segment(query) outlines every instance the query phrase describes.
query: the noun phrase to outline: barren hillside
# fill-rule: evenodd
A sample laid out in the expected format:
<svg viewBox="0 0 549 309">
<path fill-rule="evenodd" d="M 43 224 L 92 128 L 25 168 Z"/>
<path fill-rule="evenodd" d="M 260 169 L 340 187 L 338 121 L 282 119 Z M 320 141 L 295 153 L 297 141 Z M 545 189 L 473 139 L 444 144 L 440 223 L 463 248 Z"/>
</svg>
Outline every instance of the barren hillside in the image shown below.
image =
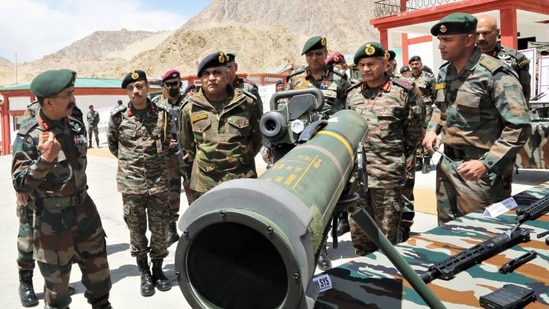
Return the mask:
<svg viewBox="0 0 549 309">
<path fill-rule="evenodd" d="M 121 30 L 117 31 L 98 31 L 53 54 L 48 55 L 39 60 L 17 65 L 18 83 L 27 83 L 40 71 L 55 68 L 71 68 L 76 70 L 80 76 L 91 77 L 122 78 L 130 69 L 145 69 L 151 77 L 158 77 L 169 68 L 177 68 L 185 75 L 194 75 L 198 63 L 205 55 L 218 50 L 236 52 L 240 72 L 254 73 L 267 72 L 285 63 L 302 64 L 305 60 L 300 54 L 303 44 L 308 37 L 315 35 L 325 35 L 328 39 L 328 46 L 331 51 L 341 51 L 345 53 L 352 53 L 364 42 L 378 39 L 378 32 L 368 23 L 373 16 L 374 0 L 341 0 L 337 2 L 326 0 L 306 0 L 294 1 L 272 0 L 214 0 L 209 6 L 175 31 L 154 32 Z M 0 85 L 9 85 L 15 82 L 15 66 L 7 61 L 0 61 Z"/>
</svg>

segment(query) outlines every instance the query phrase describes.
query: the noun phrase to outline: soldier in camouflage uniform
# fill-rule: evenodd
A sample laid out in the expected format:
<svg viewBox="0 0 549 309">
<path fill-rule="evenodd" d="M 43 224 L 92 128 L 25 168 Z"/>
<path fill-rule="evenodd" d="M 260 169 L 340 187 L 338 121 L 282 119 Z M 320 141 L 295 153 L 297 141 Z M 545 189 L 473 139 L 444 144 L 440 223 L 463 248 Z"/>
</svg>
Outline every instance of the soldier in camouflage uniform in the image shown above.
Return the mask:
<svg viewBox="0 0 549 309">
<path fill-rule="evenodd" d="M 395 73 L 398 66 L 396 59 L 396 53 L 392 50 L 388 50 L 388 55 L 389 55 L 387 67 L 387 74 L 391 77 L 397 77 L 396 73 Z"/>
<path fill-rule="evenodd" d="M 88 131 L 88 136 L 89 148 L 93 148 L 92 147 L 93 136 L 95 136 L 95 139 L 97 147 L 99 148 L 98 125 L 100 121 L 100 116 L 98 112 L 94 110 L 94 106 L 93 105 L 89 105 L 89 112 L 87 113 Z"/>
<path fill-rule="evenodd" d="M 328 56 L 327 45 L 327 39 L 323 36 L 314 36 L 307 40 L 302 50 L 302 55 L 305 55 L 307 66 L 301 69 L 296 70 L 287 77 L 288 83 L 288 87 L 290 90 L 311 88 L 315 87 L 321 90 L 324 96 L 324 108 L 323 112 L 328 116 L 333 114 L 338 111 L 346 108 L 345 103 L 347 90 L 350 86 L 348 78 L 345 72 L 331 64 L 327 66 L 326 61 Z M 317 265 L 322 269 L 327 269 L 331 268 L 331 262 L 328 257 L 325 244 L 321 249 Z M 293 145 L 290 147 L 283 147 L 284 149 L 276 149 L 276 151 L 281 150 L 282 153 L 289 151 Z M 341 230 L 342 232 L 346 229 L 342 226 Z M 276 160 L 280 155 L 275 155 Z"/>
<path fill-rule="evenodd" d="M 438 36 L 442 59 L 447 60 L 440 68 L 436 86 L 436 106 L 423 141 L 423 146 L 433 154 L 434 150 L 433 145 L 440 146 L 441 141 L 438 135 L 443 132 L 445 156 L 437 164 L 436 190 L 438 219 L 440 225 L 468 213 L 479 210 L 503 199 L 503 172 L 526 142 L 531 132 L 530 120 L 521 86 L 516 75 L 511 68 L 495 58 L 484 54 L 475 46 L 477 19 L 470 14 L 454 13 L 445 17 L 431 28 L 432 36 Z"/>
<path fill-rule="evenodd" d="M 165 276 L 162 269 L 163 260 L 168 254 L 167 244 L 168 226 L 171 221 L 170 210 L 168 200 L 168 172 L 166 166 L 166 154 L 169 150 L 171 129 L 169 122 L 168 108 L 163 105 L 152 103 L 148 98 L 149 85 L 145 72 L 138 69 L 127 74 L 121 85 L 127 92 L 131 102 L 126 106 L 121 106 L 114 110 L 110 118 L 108 129 L 108 143 L 110 152 L 118 159 L 117 184 L 118 191 L 122 193 L 124 218 L 130 232 L 131 255 L 136 258 L 138 267 L 141 274 L 141 294 L 146 297 L 155 294 L 155 287 L 161 291 L 171 290 L 171 282 Z M 148 225 L 151 237 L 149 244 L 146 234 Z M 152 262 L 152 276 L 148 261 L 148 254 Z"/>
<path fill-rule="evenodd" d="M 307 65 L 305 68 L 294 71 L 288 77 L 288 88 L 291 90 L 315 87 L 319 89 L 323 92 L 325 103 L 324 107 L 327 115 L 331 115 L 336 112 L 345 108 L 346 91 L 350 85 L 348 78 L 345 72 L 331 65 L 326 65 L 325 62 L 327 58 L 327 41 L 325 37 L 321 36 L 316 36 L 307 40 L 302 51 L 302 55 L 305 55 Z"/>
<path fill-rule="evenodd" d="M 110 273 L 107 259 L 105 235 L 99 214 L 93 201 L 87 193 L 87 184 L 85 171 L 87 163 L 86 154 L 87 150 L 85 126 L 82 122 L 70 116 L 75 106 L 74 87 L 76 72 L 67 69 L 46 71 L 35 77 L 31 83 L 31 92 L 37 97 L 40 107 L 35 111 L 36 115 L 23 123 L 13 145 L 12 175 L 14 187 L 17 192 L 32 199 L 30 203 L 25 198 L 20 201 L 21 205 L 26 204 L 27 212 L 34 211 L 33 238 L 34 254 L 45 281 L 45 308 L 68 308 L 71 301 L 68 287 L 73 262 L 77 262 L 82 273 L 82 282 L 86 288 L 85 295 L 93 308 L 111 308 L 109 301 L 109 294 L 111 287 Z"/>
<path fill-rule="evenodd" d="M 427 127 L 428 121 L 430 120 L 433 108 L 432 107 L 435 97 L 434 87 L 436 82 L 434 75 L 428 72 L 423 70 L 423 66 L 421 58 L 418 56 L 412 56 L 409 60 L 409 65 L 411 69 L 410 77 L 421 92 L 425 107 L 425 121 L 423 125 L 425 131 Z M 416 171 L 422 171 L 423 175 L 431 171 L 431 156 L 429 152 L 424 149 L 420 145 L 417 150 Z"/>
<path fill-rule="evenodd" d="M 368 212 L 391 243 L 395 244 L 397 240 L 397 231 L 400 223 L 403 204 L 403 191 L 406 180 L 406 152 L 417 147 L 422 137 L 422 122 L 416 119 L 423 111 L 423 103 L 418 89 L 409 81 L 402 79 L 390 77 L 386 70 L 389 55 L 380 43 L 370 42 L 361 46 L 355 54 L 354 61 L 363 76 L 363 81 L 350 88 L 347 97 L 347 106 L 364 116 L 368 124 L 368 133 L 364 142 L 368 174 L 367 193 L 361 187 L 356 189 L 360 196 L 358 204 Z M 351 238 L 357 254 L 362 256 L 377 249 L 375 245 L 366 235 L 355 222 L 351 220 Z"/>
<path fill-rule="evenodd" d="M 177 140 L 177 133 L 172 133 L 169 150 L 166 156 L 166 162 L 168 171 L 169 183 L 169 202 L 172 220 L 169 224 L 168 241 L 168 247 L 179 240 L 179 237 L 176 224 L 179 218 L 180 202 L 182 179 L 189 206 L 192 202 L 189 185 L 190 175 L 187 174 L 186 166 L 180 166 L 183 154 L 178 152 L 180 145 L 177 144 L 181 142 Z M 185 99 L 181 92 L 181 79 L 180 72 L 176 70 L 169 70 L 161 77 L 161 83 L 163 88 L 162 95 L 156 97 L 157 100 L 152 100 L 156 103 L 166 106 L 170 109 L 175 109 L 169 112 L 172 118 L 176 114 L 175 119 L 171 119 L 171 124 L 175 121 L 177 125 L 172 130 L 178 129 L 180 111 L 184 103 Z"/>
<path fill-rule="evenodd" d="M 188 162 L 192 162 L 192 171 L 190 185 L 194 200 L 221 182 L 241 178 L 257 178 L 255 158 L 262 145 L 262 136 L 259 128 L 259 124 L 262 113 L 262 106 L 254 95 L 246 91 L 235 88 L 228 82 L 227 64 L 228 56 L 222 52 L 216 52 L 205 57 L 199 65 L 197 75 L 201 80 L 202 87 L 194 94 L 183 108 L 182 117 L 181 135 Z"/>
<path fill-rule="evenodd" d="M 19 219 L 19 230 L 17 238 L 17 245 L 18 253 L 17 262 L 19 269 L 20 283 L 19 290 L 19 294 L 21 302 L 24 307 L 30 307 L 38 304 L 38 300 L 34 291 L 32 279 L 35 262 L 33 255 L 33 228 L 32 224 L 34 220 L 34 215 L 32 209 L 35 208 L 34 203 L 29 194 L 17 193 L 17 215 Z M 22 126 L 26 120 L 34 118 L 40 109 L 40 105 L 37 100 L 28 105 L 23 116 Z M 81 110 L 75 105 L 71 114 L 71 116 L 83 123 L 82 114 Z M 69 294 L 72 295 L 75 291 L 74 287 L 69 285 Z"/>
<path fill-rule="evenodd" d="M 523 54 L 518 51 L 511 48 L 505 47 L 497 42 L 500 32 L 495 18 L 489 15 L 484 15 L 479 17 L 477 27 L 477 45 L 481 52 L 501 60 L 512 68 L 517 73 L 527 104 L 531 95 L 531 77 L 529 71 L 529 59 Z M 505 169 L 503 173 L 504 177 L 504 197 L 511 197 L 512 177 L 515 165 L 515 159 Z"/>
</svg>

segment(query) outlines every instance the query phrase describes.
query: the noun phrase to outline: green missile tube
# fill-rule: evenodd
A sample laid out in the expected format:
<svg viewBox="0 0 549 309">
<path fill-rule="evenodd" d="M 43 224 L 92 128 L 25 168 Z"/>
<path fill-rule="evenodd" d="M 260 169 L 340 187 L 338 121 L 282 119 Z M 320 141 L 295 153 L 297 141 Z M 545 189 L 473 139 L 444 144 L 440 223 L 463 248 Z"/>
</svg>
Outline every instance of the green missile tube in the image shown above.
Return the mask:
<svg viewBox="0 0 549 309">
<path fill-rule="evenodd" d="M 336 113 L 327 120 L 327 124 L 308 141 L 295 147 L 257 179 L 239 179 L 220 184 L 198 199 L 185 211 L 179 222 L 179 228 L 184 231 L 176 249 L 175 264 L 179 285 L 189 304 L 195 308 L 313 308 L 319 288 L 311 280 L 314 274 L 317 255 L 339 199 L 354 169 L 356 151 L 368 131 L 365 119 L 355 111 L 345 110 Z"/>
</svg>

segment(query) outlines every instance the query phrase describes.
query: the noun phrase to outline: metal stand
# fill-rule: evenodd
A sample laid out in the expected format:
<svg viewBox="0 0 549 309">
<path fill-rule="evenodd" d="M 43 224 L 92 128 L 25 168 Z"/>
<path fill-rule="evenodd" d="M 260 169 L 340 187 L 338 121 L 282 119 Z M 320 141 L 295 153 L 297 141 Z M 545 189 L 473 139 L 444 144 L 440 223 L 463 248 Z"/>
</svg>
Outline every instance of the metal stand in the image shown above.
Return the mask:
<svg viewBox="0 0 549 309">
<path fill-rule="evenodd" d="M 349 210 L 354 221 L 364 231 L 371 241 L 375 243 L 386 256 L 418 293 L 423 300 L 428 304 L 430 308 L 439 309 L 446 308 L 433 292 L 429 289 L 425 283 L 397 251 L 381 231 L 380 231 L 375 222 L 365 210 L 359 207 L 351 207 Z"/>
</svg>

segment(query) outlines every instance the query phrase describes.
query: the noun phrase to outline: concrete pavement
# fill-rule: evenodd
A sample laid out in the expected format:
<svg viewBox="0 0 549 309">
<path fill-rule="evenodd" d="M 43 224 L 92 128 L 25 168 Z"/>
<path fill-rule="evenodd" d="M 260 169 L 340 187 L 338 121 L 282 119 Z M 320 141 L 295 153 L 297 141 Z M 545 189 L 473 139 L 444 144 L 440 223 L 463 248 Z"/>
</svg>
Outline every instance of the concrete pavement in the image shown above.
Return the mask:
<svg viewBox="0 0 549 309">
<path fill-rule="evenodd" d="M 130 308 L 134 309 L 149 308 L 191 308 L 183 296 L 175 278 L 174 260 L 176 243 L 169 248 L 170 254 L 165 260 L 164 272 L 172 281 L 172 290 L 165 292 L 157 291 L 153 297 L 142 297 L 139 292 L 140 278 L 135 259 L 131 257 L 129 249 L 129 233 L 123 220 L 121 195 L 116 189 L 116 177 L 117 161 L 109 155 L 104 142 L 101 149 L 90 149 L 87 169 L 89 189 L 89 193 L 98 207 L 107 236 L 107 248 L 113 286 L 110 298 L 114 308 Z M 11 182 L 10 172 L 11 168 L 11 155 L 0 156 L 0 186 L 2 194 L 0 209 L 5 215 L 0 217 L 0 225 L 3 229 L 0 245 L 0 257 L 4 262 L 5 267 L 1 270 L 0 291 L 2 298 L 2 308 L 21 308 L 17 292 L 18 284 L 16 239 L 18 228 L 18 220 L 15 213 L 15 195 Z M 549 171 L 539 171 L 525 170 L 515 176 L 514 193 L 518 192 L 549 179 Z M 333 250 L 329 241 L 329 255 L 335 267 L 356 258 L 350 240 L 350 233 L 340 238 L 339 249 Z M 71 273 L 71 283 L 76 289 L 76 294 L 72 298 L 71 308 L 89 308 L 84 295 L 85 289 L 80 282 L 81 274 L 76 264 Z M 436 227 L 436 216 L 417 212 L 413 232 L 420 232 Z M 418 172 L 417 187 L 426 190 L 434 190 L 434 172 L 424 175 Z M 43 280 L 37 268 L 34 277 L 34 285 L 40 301 L 39 308 L 44 306 L 42 289 Z M 187 207 L 185 196 L 183 193 L 181 209 L 183 212 Z M 258 156 L 258 166 L 265 166 Z"/>
</svg>

